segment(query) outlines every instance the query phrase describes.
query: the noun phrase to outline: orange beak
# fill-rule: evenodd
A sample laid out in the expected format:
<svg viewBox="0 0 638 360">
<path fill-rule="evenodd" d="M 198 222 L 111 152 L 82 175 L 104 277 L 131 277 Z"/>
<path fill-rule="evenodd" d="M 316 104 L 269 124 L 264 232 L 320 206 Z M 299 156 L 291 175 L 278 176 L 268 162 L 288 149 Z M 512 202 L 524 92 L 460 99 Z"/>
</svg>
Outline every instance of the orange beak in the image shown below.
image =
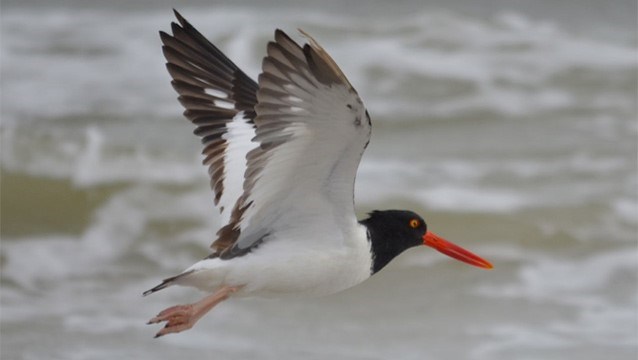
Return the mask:
<svg viewBox="0 0 638 360">
<path fill-rule="evenodd" d="M 423 238 L 423 245 L 429 246 L 446 255 L 474 266 L 486 269 L 492 269 L 493 265 L 489 262 L 474 254 L 448 241 L 429 231 L 427 231 Z"/>
</svg>

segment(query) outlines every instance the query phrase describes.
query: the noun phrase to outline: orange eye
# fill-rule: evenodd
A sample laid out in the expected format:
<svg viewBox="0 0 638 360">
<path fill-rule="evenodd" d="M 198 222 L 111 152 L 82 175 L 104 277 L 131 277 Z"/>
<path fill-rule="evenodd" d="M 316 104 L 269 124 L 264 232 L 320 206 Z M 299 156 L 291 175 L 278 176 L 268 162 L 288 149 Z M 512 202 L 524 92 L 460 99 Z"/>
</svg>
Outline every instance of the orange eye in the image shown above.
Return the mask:
<svg viewBox="0 0 638 360">
<path fill-rule="evenodd" d="M 410 227 L 415 229 L 419 227 L 420 225 L 420 221 L 417 219 L 411 219 L 409 223 Z"/>
</svg>

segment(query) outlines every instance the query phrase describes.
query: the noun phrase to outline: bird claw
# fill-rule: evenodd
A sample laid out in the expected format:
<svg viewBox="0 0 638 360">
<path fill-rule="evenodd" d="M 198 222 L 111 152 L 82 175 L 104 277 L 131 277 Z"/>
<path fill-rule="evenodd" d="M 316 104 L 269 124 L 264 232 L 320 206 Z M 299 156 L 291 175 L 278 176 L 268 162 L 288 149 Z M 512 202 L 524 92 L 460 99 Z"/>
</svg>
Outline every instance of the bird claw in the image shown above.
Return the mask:
<svg viewBox="0 0 638 360">
<path fill-rule="evenodd" d="M 171 333 L 178 333 L 189 329 L 193 327 L 197 321 L 215 306 L 226 299 L 232 294 L 242 288 L 242 286 L 223 286 L 214 293 L 193 304 L 172 306 L 162 311 L 156 316 L 149 320 L 146 324 L 154 324 L 166 321 L 166 325 L 156 334 L 155 338 Z"/>
<path fill-rule="evenodd" d="M 155 335 L 155 338 L 171 333 L 178 333 L 182 331 L 190 329 L 195 324 L 198 319 L 196 316 L 193 305 L 177 305 L 164 310 L 147 322 L 148 325 L 157 323 L 166 322 L 165 326 Z"/>
</svg>

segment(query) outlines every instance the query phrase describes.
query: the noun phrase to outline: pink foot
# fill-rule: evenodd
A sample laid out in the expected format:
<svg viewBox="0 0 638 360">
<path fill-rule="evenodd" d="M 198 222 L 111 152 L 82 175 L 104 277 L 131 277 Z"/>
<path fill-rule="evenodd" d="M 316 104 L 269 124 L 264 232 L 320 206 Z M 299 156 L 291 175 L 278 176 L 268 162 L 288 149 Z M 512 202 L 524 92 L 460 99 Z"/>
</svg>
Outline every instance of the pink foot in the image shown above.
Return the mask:
<svg viewBox="0 0 638 360">
<path fill-rule="evenodd" d="M 156 338 L 170 333 L 177 333 L 192 328 L 199 319 L 195 313 L 193 304 L 187 305 L 179 305 L 167 308 L 149 321 L 148 324 L 160 323 L 166 321 L 165 325 L 155 336 Z"/>
<path fill-rule="evenodd" d="M 240 289 L 241 286 L 235 287 L 225 286 L 220 288 L 214 293 L 193 304 L 181 305 L 170 307 L 162 311 L 156 316 L 149 320 L 147 324 L 153 324 L 166 322 L 165 326 L 156 334 L 155 338 L 172 333 L 178 333 L 192 328 L 196 322 L 215 306 L 229 297 L 233 293 Z"/>
</svg>

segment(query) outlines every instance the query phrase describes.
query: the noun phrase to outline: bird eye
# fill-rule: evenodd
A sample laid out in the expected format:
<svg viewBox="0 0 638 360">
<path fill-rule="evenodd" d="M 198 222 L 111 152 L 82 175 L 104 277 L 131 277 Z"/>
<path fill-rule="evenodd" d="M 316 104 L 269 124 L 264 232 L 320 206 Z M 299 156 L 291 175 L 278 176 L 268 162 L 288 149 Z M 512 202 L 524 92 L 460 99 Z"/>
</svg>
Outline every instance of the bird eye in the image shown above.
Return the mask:
<svg viewBox="0 0 638 360">
<path fill-rule="evenodd" d="M 420 221 L 417 219 L 411 219 L 409 223 L 410 227 L 415 229 L 419 227 L 420 225 Z"/>
</svg>

